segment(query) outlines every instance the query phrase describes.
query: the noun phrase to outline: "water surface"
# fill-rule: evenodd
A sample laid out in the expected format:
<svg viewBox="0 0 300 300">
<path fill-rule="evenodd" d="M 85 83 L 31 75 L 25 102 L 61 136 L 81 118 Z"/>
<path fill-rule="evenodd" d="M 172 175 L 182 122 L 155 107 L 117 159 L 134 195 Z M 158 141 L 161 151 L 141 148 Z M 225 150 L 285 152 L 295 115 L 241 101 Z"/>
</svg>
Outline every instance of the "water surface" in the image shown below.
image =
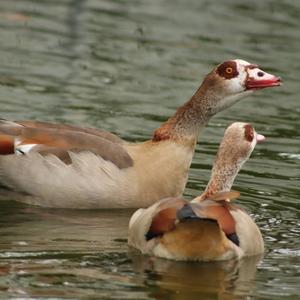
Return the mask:
<svg viewBox="0 0 300 300">
<path fill-rule="evenodd" d="M 45 0 L 0 0 L 0 101 L 1 117 L 11 119 L 33 119 L 72 123 L 77 125 L 99 127 L 113 132 L 130 141 L 140 141 L 148 139 L 155 128 L 173 113 L 175 109 L 192 95 L 203 77 L 217 63 L 232 58 L 241 58 L 260 65 L 268 71 L 282 77 L 285 83 L 282 87 L 259 92 L 215 117 L 199 140 L 185 195 L 189 199 L 199 194 L 204 188 L 209 177 L 212 161 L 225 127 L 233 121 L 251 121 L 258 131 L 267 136 L 267 142 L 258 146 L 233 186 L 243 194 L 238 202 L 250 212 L 262 230 L 267 250 L 263 258 L 256 257 L 238 262 L 211 264 L 178 263 L 142 256 L 129 250 L 126 243 L 128 221 L 132 211 L 74 211 L 41 209 L 7 201 L 1 202 L 0 219 L 0 298 L 5 299 L 255 299 L 300 299 L 299 277 L 300 269 L 299 215 L 300 181 L 300 109 L 299 88 L 300 66 L 299 54 L 300 4 L 292 0 L 242 1 L 157 0 L 153 1 Z"/>
</svg>

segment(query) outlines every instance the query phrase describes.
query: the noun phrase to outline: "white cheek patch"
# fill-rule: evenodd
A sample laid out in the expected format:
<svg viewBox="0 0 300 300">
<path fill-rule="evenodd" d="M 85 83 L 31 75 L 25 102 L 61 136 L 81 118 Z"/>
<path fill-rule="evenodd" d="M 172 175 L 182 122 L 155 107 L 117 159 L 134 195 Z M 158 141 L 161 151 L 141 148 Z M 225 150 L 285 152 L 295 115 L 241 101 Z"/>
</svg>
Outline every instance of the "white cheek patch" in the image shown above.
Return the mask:
<svg viewBox="0 0 300 300">
<path fill-rule="evenodd" d="M 237 77 L 230 79 L 228 83 L 228 91 L 233 94 L 238 93 L 245 91 L 245 83 L 248 76 L 248 75 L 246 71 L 246 66 L 249 66 L 250 64 L 249 62 L 239 59 L 235 59 L 236 64 L 238 73 L 239 73 Z"/>
<path fill-rule="evenodd" d="M 244 60 L 238 59 L 233 59 L 232 61 L 236 62 L 236 67 L 238 74 L 236 77 L 230 79 L 226 79 L 226 89 L 228 94 L 235 94 L 240 93 L 245 91 L 245 83 L 248 76 L 246 69 L 247 66 L 251 65 L 250 63 Z"/>
<path fill-rule="evenodd" d="M 234 94 L 239 93 L 245 90 L 244 84 L 247 76 L 246 72 L 243 70 L 239 70 L 239 74 L 237 77 L 227 80 L 226 85 L 227 83 L 227 89 L 229 93 Z"/>
</svg>

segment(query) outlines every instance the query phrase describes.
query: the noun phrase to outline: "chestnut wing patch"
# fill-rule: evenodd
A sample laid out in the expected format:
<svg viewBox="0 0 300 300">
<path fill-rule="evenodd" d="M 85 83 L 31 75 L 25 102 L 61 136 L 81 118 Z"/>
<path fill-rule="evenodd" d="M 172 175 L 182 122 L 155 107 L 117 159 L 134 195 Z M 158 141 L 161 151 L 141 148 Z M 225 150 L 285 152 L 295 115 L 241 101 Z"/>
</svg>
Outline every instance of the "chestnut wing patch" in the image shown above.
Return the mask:
<svg viewBox="0 0 300 300">
<path fill-rule="evenodd" d="M 162 201 L 158 207 L 156 212 L 153 217 L 150 227 L 148 231 L 145 235 L 147 241 L 153 238 L 163 235 L 163 234 L 172 230 L 175 228 L 175 224 L 177 217 L 177 213 L 186 203 L 185 199 L 177 198 L 170 198 Z"/>
<path fill-rule="evenodd" d="M 234 232 L 235 232 L 235 221 L 231 214 L 229 209 L 227 205 L 220 204 L 216 203 L 214 203 L 210 205 L 201 205 L 197 203 L 192 203 L 191 205 L 193 210 L 196 214 L 202 218 L 206 218 L 211 219 L 218 221 L 219 224 L 221 229 L 226 233 L 224 234 L 230 234 Z M 205 204 L 206 201 L 202 202 Z"/>
<path fill-rule="evenodd" d="M 179 198 L 170 198 L 162 201 L 152 219 L 152 222 L 148 231 L 145 236 L 147 241 L 153 238 L 161 236 L 174 230 L 176 230 L 176 226 L 177 222 L 185 222 L 189 220 L 194 220 L 198 222 L 212 222 L 218 224 L 219 228 L 225 233 L 226 237 L 239 246 L 239 240 L 235 231 L 235 221 L 230 212 L 230 207 L 229 205 L 208 200 L 201 202 L 201 204 L 197 203 L 191 203 Z M 205 223 L 201 224 L 201 226 L 205 226 Z"/>
<path fill-rule="evenodd" d="M 15 150 L 14 143 L 15 140 L 14 137 L 4 134 L 3 135 L 0 131 L 0 155 L 6 155 L 13 154 Z"/>
<path fill-rule="evenodd" d="M 215 221 L 219 224 L 220 229 L 224 232 L 228 239 L 232 240 L 235 244 L 239 245 L 239 241 L 236 232 L 235 225 L 235 221 L 230 212 L 230 206 L 226 204 L 220 204 L 216 202 L 215 203 L 209 200 L 207 200 L 200 203 L 194 203 L 188 204 L 191 217 L 185 216 L 186 219 L 190 218 L 195 219 L 198 217 L 198 219 L 208 220 Z M 183 209 L 188 210 L 184 207 Z"/>
</svg>

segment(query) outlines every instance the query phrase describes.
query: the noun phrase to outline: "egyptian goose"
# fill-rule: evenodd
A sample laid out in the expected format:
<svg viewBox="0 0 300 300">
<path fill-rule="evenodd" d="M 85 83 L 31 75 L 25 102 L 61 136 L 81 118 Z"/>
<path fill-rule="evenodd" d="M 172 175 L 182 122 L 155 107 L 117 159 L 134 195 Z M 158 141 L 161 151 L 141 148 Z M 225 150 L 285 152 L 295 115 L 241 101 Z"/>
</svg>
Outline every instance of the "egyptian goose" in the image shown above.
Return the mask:
<svg viewBox="0 0 300 300">
<path fill-rule="evenodd" d="M 179 108 L 172 117 L 155 130 L 152 139 L 142 143 L 128 143 L 113 134 L 99 129 L 81 128 L 75 126 L 42 122 L 22 121 L 13 122 L 0 119 L 0 185 L 5 186 L 11 191 L 10 198 L 31 204 L 50 207 L 90 209 L 91 208 L 113 208 L 146 207 L 163 198 L 180 196 L 184 190 L 198 135 L 208 122 L 211 117 L 256 90 L 280 85 L 280 78 L 262 71 L 257 66 L 242 60 L 238 59 L 224 62 L 216 67 L 207 75 L 199 88 L 189 101 Z"/>
<path fill-rule="evenodd" d="M 230 200 L 238 197 L 239 193 L 231 190 L 233 182 L 243 164 L 250 156 L 257 142 L 265 138 L 261 135 L 257 134 L 250 124 L 237 122 L 228 127 L 220 146 L 217 155 L 212 171 L 211 178 L 204 193 L 190 202 L 181 198 L 168 198 L 160 201 L 145 209 L 138 209 L 131 218 L 129 226 L 129 234 L 128 243 L 143 253 L 159 257 L 177 260 L 191 260 L 206 261 L 225 260 L 259 254 L 264 251 L 264 243 L 259 229 L 249 215 L 237 205 L 232 204 Z"/>
</svg>

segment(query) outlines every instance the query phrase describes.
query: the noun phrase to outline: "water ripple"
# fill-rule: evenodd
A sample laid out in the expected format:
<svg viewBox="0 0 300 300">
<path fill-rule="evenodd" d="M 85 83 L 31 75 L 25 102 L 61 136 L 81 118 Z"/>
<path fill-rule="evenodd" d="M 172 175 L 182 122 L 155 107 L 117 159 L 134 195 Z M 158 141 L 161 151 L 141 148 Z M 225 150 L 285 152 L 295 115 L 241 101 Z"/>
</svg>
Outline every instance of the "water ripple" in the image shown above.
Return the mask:
<svg viewBox="0 0 300 300">
<path fill-rule="evenodd" d="M 257 131 L 267 136 L 266 142 L 258 146 L 236 180 L 233 188 L 241 192 L 241 198 L 237 200 L 255 219 L 262 231 L 266 245 L 266 252 L 256 272 L 256 262 L 234 263 L 222 265 L 183 264 L 157 260 L 127 253 L 126 237 L 128 221 L 132 211 L 78 212 L 45 210 L 8 202 L 1 202 L 0 221 L 0 289 L 4 297 L 18 299 L 75 299 L 200 299 L 232 298 L 243 299 L 250 297 L 261 299 L 297 299 L 299 292 L 299 200 L 300 196 L 299 151 L 299 51 L 299 2 L 274 0 L 245 2 L 237 1 L 198 1 L 194 0 L 122 1 L 73 0 L 67 1 L 1 0 L 0 29 L 0 87 L 1 117 L 15 119 L 37 119 L 100 127 L 114 132 L 131 141 L 141 141 L 149 138 L 156 127 L 170 116 L 180 104 L 192 95 L 204 75 L 216 64 L 223 60 L 238 57 L 258 63 L 268 71 L 282 76 L 284 84 L 280 88 L 259 92 L 215 117 L 199 139 L 185 195 L 190 199 L 203 191 L 210 175 L 211 166 L 225 127 L 233 121 L 252 122 Z"/>
</svg>

